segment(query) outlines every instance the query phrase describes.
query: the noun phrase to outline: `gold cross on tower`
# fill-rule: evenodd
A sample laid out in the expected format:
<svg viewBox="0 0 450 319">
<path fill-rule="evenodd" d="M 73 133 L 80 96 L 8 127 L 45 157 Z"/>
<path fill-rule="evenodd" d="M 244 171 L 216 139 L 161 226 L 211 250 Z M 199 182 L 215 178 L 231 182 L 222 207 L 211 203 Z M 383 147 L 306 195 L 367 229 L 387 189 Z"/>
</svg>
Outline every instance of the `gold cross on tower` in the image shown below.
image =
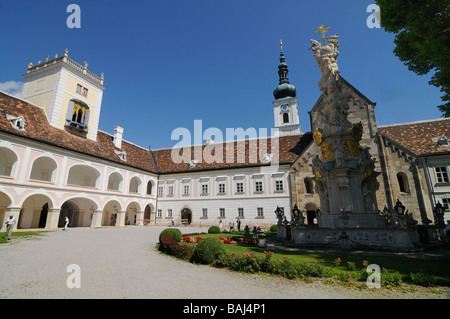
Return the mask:
<svg viewBox="0 0 450 319">
<path fill-rule="evenodd" d="M 315 33 L 319 33 L 322 34 L 322 37 L 323 41 L 325 47 L 326 44 L 325 37 L 325 33 L 329 31 L 331 28 L 332 27 L 327 27 L 327 25 L 321 25 Z"/>
</svg>

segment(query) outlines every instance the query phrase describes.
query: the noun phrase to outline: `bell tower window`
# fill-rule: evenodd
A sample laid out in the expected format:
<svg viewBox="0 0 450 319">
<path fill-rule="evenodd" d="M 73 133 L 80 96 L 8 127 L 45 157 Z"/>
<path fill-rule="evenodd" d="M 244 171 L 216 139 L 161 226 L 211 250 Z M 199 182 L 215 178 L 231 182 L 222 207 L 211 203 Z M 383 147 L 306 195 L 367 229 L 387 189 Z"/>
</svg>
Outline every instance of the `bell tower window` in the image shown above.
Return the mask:
<svg viewBox="0 0 450 319">
<path fill-rule="evenodd" d="M 283 113 L 283 124 L 289 123 L 289 114 L 287 113 Z"/>
<path fill-rule="evenodd" d="M 83 102 L 76 100 L 71 100 L 69 103 L 68 111 L 66 119 L 66 126 L 77 130 L 83 132 L 87 131 L 89 118 L 89 107 Z"/>
</svg>

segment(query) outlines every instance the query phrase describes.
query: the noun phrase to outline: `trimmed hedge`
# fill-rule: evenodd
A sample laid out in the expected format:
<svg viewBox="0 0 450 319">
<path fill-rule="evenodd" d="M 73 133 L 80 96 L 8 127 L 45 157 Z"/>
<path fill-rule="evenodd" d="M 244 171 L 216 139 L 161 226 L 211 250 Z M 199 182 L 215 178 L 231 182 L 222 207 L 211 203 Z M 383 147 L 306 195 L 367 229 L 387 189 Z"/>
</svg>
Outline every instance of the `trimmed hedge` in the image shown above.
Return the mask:
<svg viewBox="0 0 450 319">
<path fill-rule="evenodd" d="M 168 254 L 184 260 L 189 261 L 190 260 L 192 256 L 194 251 L 194 247 L 186 245 L 181 245 L 174 240 L 170 235 L 164 235 L 161 239 L 159 247 L 159 250 Z"/>
<path fill-rule="evenodd" d="M 161 242 L 161 238 L 164 236 L 168 235 L 172 237 L 176 242 L 181 242 L 183 236 L 180 230 L 175 228 L 167 228 L 162 231 L 159 236 L 159 242 Z"/>
<path fill-rule="evenodd" d="M 209 234 L 220 233 L 221 233 L 221 231 L 219 227 L 217 226 L 211 226 L 210 228 L 209 226 L 208 232 Z"/>
<path fill-rule="evenodd" d="M 220 239 L 216 238 L 205 238 L 200 241 L 195 248 L 191 261 L 195 263 L 202 264 L 212 264 L 217 257 L 222 254 L 226 254 L 226 250 L 225 245 Z"/>
</svg>

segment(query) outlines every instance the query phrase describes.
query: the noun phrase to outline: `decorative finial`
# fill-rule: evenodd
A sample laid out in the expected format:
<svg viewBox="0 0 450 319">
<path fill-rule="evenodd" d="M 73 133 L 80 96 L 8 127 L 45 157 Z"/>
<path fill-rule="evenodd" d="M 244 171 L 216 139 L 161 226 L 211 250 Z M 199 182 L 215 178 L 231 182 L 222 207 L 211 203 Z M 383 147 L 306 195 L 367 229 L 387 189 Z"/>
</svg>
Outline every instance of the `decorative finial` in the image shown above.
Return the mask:
<svg viewBox="0 0 450 319">
<path fill-rule="evenodd" d="M 319 33 L 322 34 L 322 37 L 324 45 L 326 45 L 325 37 L 325 33 L 329 31 L 332 28 L 325 25 L 321 25 L 315 33 Z"/>
<path fill-rule="evenodd" d="M 282 39 L 280 39 L 280 43 L 281 51 L 283 51 L 283 43 Z"/>
<path fill-rule="evenodd" d="M 68 56 L 68 52 L 69 52 L 67 48 L 65 50 L 65 54 L 63 54 L 67 57 Z"/>
<path fill-rule="evenodd" d="M 101 78 L 104 79 L 104 73 L 101 73 Z"/>
<path fill-rule="evenodd" d="M 46 62 L 50 61 L 49 60 L 49 55 L 47 55 L 46 58 Z"/>
<path fill-rule="evenodd" d="M 88 66 L 88 62 L 85 61 L 84 63 L 84 67 L 87 68 Z"/>
<path fill-rule="evenodd" d="M 28 65 L 28 69 L 29 68 L 33 67 L 33 63 L 30 62 Z"/>
<path fill-rule="evenodd" d="M 56 52 L 55 57 L 55 59 L 58 58 L 58 54 Z"/>
</svg>

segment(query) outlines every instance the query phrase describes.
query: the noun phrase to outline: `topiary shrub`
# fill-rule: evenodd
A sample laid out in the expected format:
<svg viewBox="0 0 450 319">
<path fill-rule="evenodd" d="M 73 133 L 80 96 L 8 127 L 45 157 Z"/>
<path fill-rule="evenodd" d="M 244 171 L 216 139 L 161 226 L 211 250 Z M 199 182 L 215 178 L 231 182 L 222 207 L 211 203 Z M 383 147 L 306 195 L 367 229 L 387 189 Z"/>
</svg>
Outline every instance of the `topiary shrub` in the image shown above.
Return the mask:
<svg viewBox="0 0 450 319">
<path fill-rule="evenodd" d="M 200 241 L 195 248 L 194 252 L 191 259 L 192 262 L 200 264 L 212 264 L 217 257 L 222 254 L 226 254 L 226 250 L 225 245 L 220 239 L 216 238 L 205 238 Z"/>
<path fill-rule="evenodd" d="M 183 236 L 180 230 L 175 228 L 167 228 L 162 231 L 159 236 L 159 242 L 161 242 L 161 238 L 164 236 L 168 235 L 172 237 L 176 242 L 181 242 Z"/>
<path fill-rule="evenodd" d="M 278 230 L 277 229 L 277 225 L 273 224 L 275 225 L 271 225 L 269 229 L 270 232 L 277 232 Z"/>
<path fill-rule="evenodd" d="M 221 233 L 221 231 L 219 227 L 217 226 L 211 226 L 210 228 L 209 226 L 208 233 L 213 234 L 217 233 Z"/>
</svg>

